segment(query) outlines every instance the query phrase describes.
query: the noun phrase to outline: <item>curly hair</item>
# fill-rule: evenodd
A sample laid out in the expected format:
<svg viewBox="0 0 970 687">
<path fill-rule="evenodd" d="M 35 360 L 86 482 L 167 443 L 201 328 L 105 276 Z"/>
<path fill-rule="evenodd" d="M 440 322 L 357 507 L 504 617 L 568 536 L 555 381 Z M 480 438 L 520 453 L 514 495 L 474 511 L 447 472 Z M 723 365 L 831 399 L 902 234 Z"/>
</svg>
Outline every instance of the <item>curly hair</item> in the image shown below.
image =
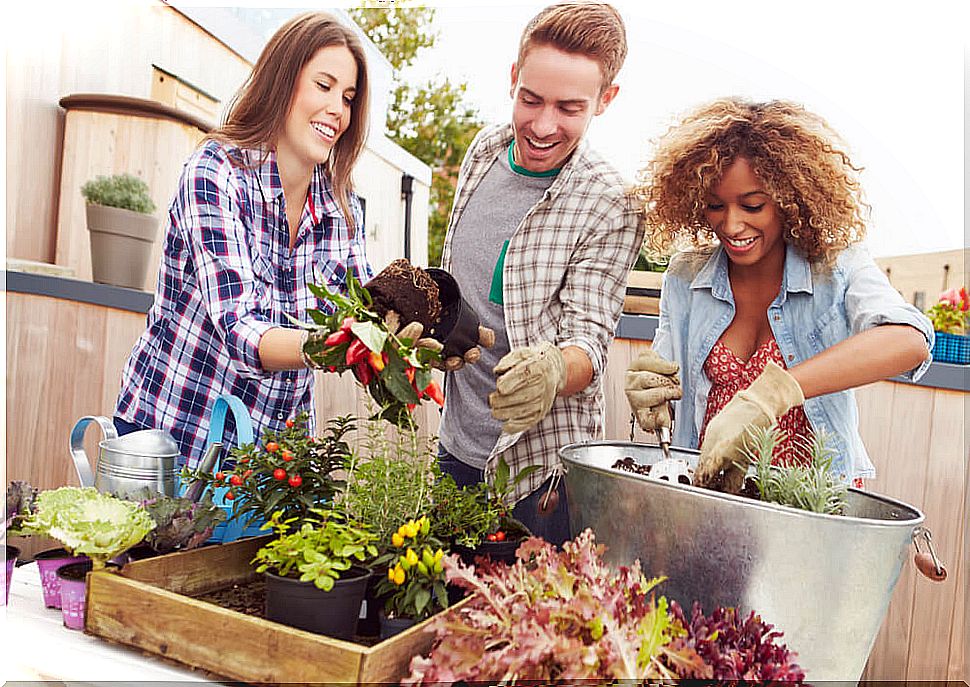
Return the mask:
<svg viewBox="0 0 970 687">
<path fill-rule="evenodd" d="M 791 244 L 813 264 L 831 266 L 840 251 L 864 237 L 869 208 L 864 200 L 857 168 L 852 163 L 838 134 L 820 117 L 789 101 L 754 103 L 733 97 L 710 102 L 687 116 L 658 140 L 654 157 L 639 173 L 634 195 L 641 202 L 646 226 L 645 252 L 653 258 L 663 258 L 688 245 L 699 248 L 715 244 L 715 235 L 704 216 L 708 195 L 737 157 L 746 159 L 781 213 L 785 241 Z"/>
</svg>

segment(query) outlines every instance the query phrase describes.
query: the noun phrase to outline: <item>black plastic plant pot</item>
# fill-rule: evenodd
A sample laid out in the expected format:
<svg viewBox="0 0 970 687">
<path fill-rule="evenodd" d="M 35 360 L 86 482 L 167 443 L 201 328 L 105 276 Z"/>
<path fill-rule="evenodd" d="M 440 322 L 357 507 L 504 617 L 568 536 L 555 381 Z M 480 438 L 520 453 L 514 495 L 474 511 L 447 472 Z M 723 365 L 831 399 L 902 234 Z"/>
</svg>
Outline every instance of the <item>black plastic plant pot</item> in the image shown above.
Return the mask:
<svg viewBox="0 0 970 687">
<path fill-rule="evenodd" d="M 441 312 L 438 322 L 432 327 L 430 335 L 445 346 L 442 352 L 443 358 L 462 355 L 469 349 L 478 345 L 480 318 L 474 309 L 462 296 L 456 280 L 446 271 L 436 268 L 430 268 L 425 271 L 438 284 Z"/>
<path fill-rule="evenodd" d="M 418 623 L 414 618 L 388 618 L 382 610 L 379 615 L 380 623 L 380 639 L 383 640 L 400 633 Z"/>
<path fill-rule="evenodd" d="M 361 606 L 371 572 L 366 568 L 355 566 L 343 572 L 330 591 L 323 591 L 310 582 L 302 582 L 297 579 L 281 577 L 266 571 L 266 590 L 265 607 L 267 619 L 300 629 L 341 639 L 351 640 L 356 631 Z"/>
<path fill-rule="evenodd" d="M 380 617 L 384 601 L 379 595 L 377 589 L 379 578 L 377 575 L 373 575 L 369 578 L 364 599 L 364 605 L 357 628 L 357 634 L 367 637 L 377 637 L 380 633 Z"/>
<path fill-rule="evenodd" d="M 473 549 L 459 545 L 454 546 L 454 551 L 466 565 L 473 565 L 477 557 L 488 557 L 494 562 L 499 562 L 511 565 L 517 560 L 515 553 L 522 541 L 508 541 L 496 542 L 485 541 Z"/>
</svg>

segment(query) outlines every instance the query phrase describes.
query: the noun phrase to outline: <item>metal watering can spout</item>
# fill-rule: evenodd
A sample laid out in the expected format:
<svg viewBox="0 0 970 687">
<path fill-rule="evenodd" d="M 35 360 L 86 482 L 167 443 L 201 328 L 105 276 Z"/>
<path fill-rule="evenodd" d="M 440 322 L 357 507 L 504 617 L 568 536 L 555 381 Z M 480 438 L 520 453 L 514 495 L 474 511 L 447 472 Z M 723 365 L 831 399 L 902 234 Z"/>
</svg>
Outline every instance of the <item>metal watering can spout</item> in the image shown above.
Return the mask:
<svg viewBox="0 0 970 687">
<path fill-rule="evenodd" d="M 178 484 L 178 472 L 180 465 L 178 444 L 167 431 L 154 429 L 142 430 L 119 437 L 111 419 L 101 416 L 85 416 L 78 421 L 71 432 L 70 449 L 81 487 L 93 486 L 100 491 L 123 496 L 144 486 L 148 486 L 165 495 L 176 496 Z M 83 447 L 83 440 L 87 426 L 93 421 L 101 428 L 104 438 L 99 444 L 99 451 L 94 472 Z"/>
</svg>

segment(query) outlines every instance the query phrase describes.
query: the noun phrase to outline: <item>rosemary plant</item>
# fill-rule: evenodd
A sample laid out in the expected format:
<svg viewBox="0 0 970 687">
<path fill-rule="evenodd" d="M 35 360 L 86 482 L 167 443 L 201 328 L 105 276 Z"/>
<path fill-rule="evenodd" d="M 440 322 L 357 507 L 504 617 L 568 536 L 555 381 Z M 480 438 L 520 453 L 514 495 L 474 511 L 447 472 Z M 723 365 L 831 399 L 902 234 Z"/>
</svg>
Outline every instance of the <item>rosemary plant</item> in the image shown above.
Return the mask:
<svg viewBox="0 0 970 687">
<path fill-rule="evenodd" d="M 795 440 L 809 457 L 807 464 L 777 465 L 772 464 L 772 458 L 775 448 L 783 437 L 776 423 L 767 429 L 754 427 L 749 430 L 744 452 L 754 465 L 755 473 L 753 478 L 762 500 L 813 512 L 829 514 L 842 514 L 846 506 L 847 486 L 830 472 L 835 450 L 827 446 L 827 436 L 823 433 L 815 434 L 811 440 Z"/>
</svg>

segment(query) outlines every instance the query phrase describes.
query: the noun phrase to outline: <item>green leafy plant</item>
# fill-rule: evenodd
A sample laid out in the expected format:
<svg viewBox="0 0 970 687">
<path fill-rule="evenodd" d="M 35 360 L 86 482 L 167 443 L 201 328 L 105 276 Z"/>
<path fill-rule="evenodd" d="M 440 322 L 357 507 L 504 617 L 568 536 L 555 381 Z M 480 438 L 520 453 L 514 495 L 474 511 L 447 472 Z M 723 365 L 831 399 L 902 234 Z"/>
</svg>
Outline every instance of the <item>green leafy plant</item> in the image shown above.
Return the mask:
<svg viewBox="0 0 970 687">
<path fill-rule="evenodd" d="M 295 325 L 322 334 L 308 340 L 304 348 L 305 355 L 317 365 L 331 372 L 343 373 L 349 370 L 379 406 L 377 416 L 401 427 L 415 427 L 412 409 L 425 397 L 443 406 L 443 393 L 431 374 L 431 363 L 440 359 L 440 353 L 427 348 L 418 347 L 416 339 L 400 338 L 390 331 L 382 318 L 372 310 L 373 298 L 352 274 L 347 274 L 348 295 L 333 293 L 318 285 L 309 285 L 310 290 L 319 298 L 334 303 L 334 311 L 328 314 L 318 309 L 307 309 L 313 325 L 290 318 Z"/>
<path fill-rule="evenodd" d="M 233 503 L 232 518 L 254 518 L 260 521 L 269 519 L 275 511 L 281 511 L 283 520 L 295 519 L 301 521 L 308 517 L 313 509 L 332 500 L 343 484 L 336 476 L 337 471 L 346 467 L 351 451 L 345 437 L 355 428 L 356 418 L 345 416 L 329 420 L 321 436 L 311 437 L 307 428 L 308 417 L 305 412 L 287 421 L 282 431 L 265 430 L 260 445 L 245 445 L 230 452 L 235 462 L 231 468 L 213 473 L 185 470 L 182 478 L 188 482 L 201 480 L 216 487 L 229 487 L 225 498 Z"/>
<path fill-rule="evenodd" d="M 44 491 L 37 496 L 34 512 L 24 519 L 22 526 L 24 533 L 44 535 L 58 540 L 75 555 L 87 555 L 92 561 L 94 570 L 102 569 L 108 560 L 140 543 L 156 525 L 148 513 L 141 505 L 98 492 L 95 488 L 62 487 L 56 490 Z"/>
<path fill-rule="evenodd" d="M 353 452 L 347 470 L 345 490 L 338 496 L 339 507 L 354 519 L 370 524 L 379 535 L 382 542 L 387 542 L 402 522 L 416 519 L 430 512 L 432 506 L 434 478 L 434 440 L 429 437 L 421 437 L 415 428 L 395 428 L 376 418 L 365 422 L 365 435 L 358 450 Z"/>
<path fill-rule="evenodd" d="M 389 617 L 406 618 L 422 620 L 449 606 L 443 562 L 446 553 L 442 544 L 431 535 L 431 523 L 425 515 L 418 519 L 402 524 L 392 536 L 390 546 L 374 563 L 375 571 L 386 573 L 378 580 L 377 589 L 379 596 L 386 599 L 385 610 Z"/>
<path fill-rule="evenodd" d="M 783 436 L 776 423 L 768 428 L 750 428 L 744 451 L 756 469 L 753 479 L 762 500 L 813 512 L 831 514 L 842 514 L 846 506 L 847 487 L 830 470 L 835 451 L 827 447 L 824 433 L 816 433 L 810 441 L 798 441 L 798 446 L 808 457 L 807 463 L 772 464 L 773 454 Z"/>
<path fill-rule="evenodd" d="M 379 537 L 367 524 L 350 520 L 338 511 L 322 509 L 312 509 L 311 517 L 305 519 L 295 532 L 290 531 L 295 519 L 284 520 L 280 511 L 275 512 L 262 529 L 272 528 L 279 536 L 258 550 L 252 562 L 258 564 L 256 572 L 270 571 L 282 577 L 292 577 L 304 582 L 312 582 L 316 587 L 326 591 L 331 590 L 336 580 L 355 563 L 365 564 L 379 555 L 375 543 Z"/>
<path fill-rule="evenodd" d="M 952 334 L 962 335 L 966 334 L 970 320 L 970 296 L 964 286 L 958 290 L 954 288 L 940 294 L 939 301 L 926 311 L 935 331 Z"/>
<path fill-rule="evenodd" d="M 144 541 L 150 548 L 158 553 L 165 554 L 177 550 L 188 550 L 200 546 L 208 540 L 216 526 L 227 517 L 224 510 L 213 504 L 210 494 L 206 494 L 197 502 L 184 498 L 170 497 L 153 490 L 148 487 L 144 487 L 127 496 L 129 500 L 134 500 L 144 507 L 154 522 L 156 527 L 146 536 Z"/>
<path fill-rule="evenodd" d="M 148 185 L 142 180 L 130 174 L 118 174 L 109 176 L 98 176 L 93 180 L 89 181 L 82 186 L 81 192 L 86 201 L 92 204 L 125 209 L 144 214 L 152 214 L 155 210 L 155 205 L 151 198 Z"/>
<path fill-rule="evenodd" d="M 436 477 L 433 489 L 433 505 L 430 512 L 432 533 L 437 539 L 473 549 L 480 545 L 488 535 L 499 531 L 500 516 L 503 511 L 488 498 L 487 486 L 483 483 L 459 488 L 450 474 L 441 474 Z"/>
</svg>

